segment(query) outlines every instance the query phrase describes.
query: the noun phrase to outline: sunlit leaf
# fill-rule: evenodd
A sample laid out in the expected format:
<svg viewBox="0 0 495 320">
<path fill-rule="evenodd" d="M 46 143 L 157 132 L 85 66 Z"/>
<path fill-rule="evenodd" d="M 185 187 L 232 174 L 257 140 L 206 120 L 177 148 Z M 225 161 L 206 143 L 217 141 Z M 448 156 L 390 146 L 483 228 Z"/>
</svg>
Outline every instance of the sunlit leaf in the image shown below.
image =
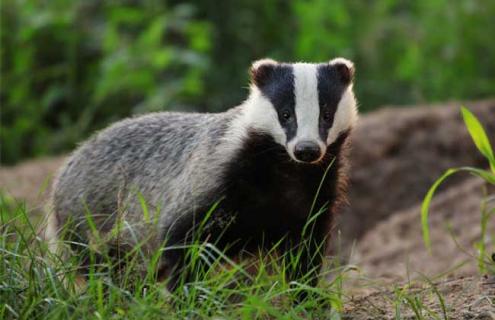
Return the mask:
<svg viewBox="0 0 495 320">
<path fill-rule="evenodd" d="M 491 169 L 495 174 L 495 158 L 491 147 L 490 142 L 483 127 L 479 121 L 473 113 L 465 107 L 461 107 L 462 115 L 467 128 L 475 144 L 478 149 L 488 160 L 490 164 Z"/>
</svg>

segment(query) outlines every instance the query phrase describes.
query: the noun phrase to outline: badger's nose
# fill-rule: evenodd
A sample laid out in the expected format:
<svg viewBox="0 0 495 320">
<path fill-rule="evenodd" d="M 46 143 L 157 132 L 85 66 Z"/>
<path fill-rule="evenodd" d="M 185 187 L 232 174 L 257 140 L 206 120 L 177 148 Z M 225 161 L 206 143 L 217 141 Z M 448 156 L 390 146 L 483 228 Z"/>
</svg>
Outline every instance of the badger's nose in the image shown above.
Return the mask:
<svg viewBox="0 0 495 320">
<path fill-rule="evenodd" d="M 297 160 L 304 162 L 312 162 L 320 158 L 321 153 L 319 145 L 313 142 L 309 141 L 301 141 L 296 144 L 294 150 L 294 155 Z"/>
</svg>

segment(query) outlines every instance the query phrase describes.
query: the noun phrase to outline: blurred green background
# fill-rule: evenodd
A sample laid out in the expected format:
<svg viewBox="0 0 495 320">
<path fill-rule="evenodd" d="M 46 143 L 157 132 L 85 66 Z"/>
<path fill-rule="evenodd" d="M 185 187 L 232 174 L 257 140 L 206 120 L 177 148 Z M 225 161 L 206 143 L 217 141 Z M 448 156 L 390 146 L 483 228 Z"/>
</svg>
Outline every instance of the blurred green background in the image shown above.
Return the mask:
<svg viewBox="0 0 495 320">
<path fill-rule="evenodd" d="M 247 69 L 253 60 L 266 57 L 289 61 L 325 61 L 337 55 L 352 59 L 357 66 L 356 91 L 363 112 L 388 104 L 401 105 L 459 99 L 473 99 L 495 95 L 495 1 L 468 1 L 427 0 L 407 1 L 385 0 L 366 1 L 348 0 L 310 0 L 276 1 L 261 0 L 173 1 L 3 0 L 1 4 L 1 125 L 0 138 L 2 163 L 11 164 L 26 158 L 69 150 L 93 131 L 130 114 L 172 109 L 208 111 L 220 111 L 239 103 L 246 97 L 248 84 Z"/>
</svg>

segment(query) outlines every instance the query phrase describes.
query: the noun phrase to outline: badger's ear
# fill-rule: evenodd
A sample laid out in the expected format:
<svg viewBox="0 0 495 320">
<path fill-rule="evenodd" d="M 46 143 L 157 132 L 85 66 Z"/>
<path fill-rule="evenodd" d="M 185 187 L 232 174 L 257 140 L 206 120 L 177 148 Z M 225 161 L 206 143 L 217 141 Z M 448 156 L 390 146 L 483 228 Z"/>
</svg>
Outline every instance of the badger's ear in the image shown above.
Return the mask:
<svg viewBox="0 0 495 320">
<path fill-rule="evenodd" d="M 270 78 L 274 70 L 278 63 L 274 60 L 270 59 L 262 59 L 254 62 L 251 67 L 250 70 L 251 82 L 258 87 L 264 86 Z"/>
<path fill-rule="evenodd" d="M 345 84 L 349 84 L 353 81 L 355 70 L 353 62 L 344 58 L 339 57 L 334 59 L 329 62 L 330 65 L 335 67 L 340 77 L 341 81 L 345 83 Z"/>
</svg>

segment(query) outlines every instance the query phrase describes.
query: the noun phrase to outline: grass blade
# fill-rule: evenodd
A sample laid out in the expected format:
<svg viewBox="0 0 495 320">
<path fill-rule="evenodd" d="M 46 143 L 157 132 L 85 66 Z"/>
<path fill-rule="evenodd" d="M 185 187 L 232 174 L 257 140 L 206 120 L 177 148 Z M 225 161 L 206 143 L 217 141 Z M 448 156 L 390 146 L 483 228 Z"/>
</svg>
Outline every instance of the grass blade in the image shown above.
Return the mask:
<svg viewBox="0 0 495 320">
<path fill-rule="evenodd" d="M 423 235 L 423 239 L 426 247 L 431 253 L 431 244 L 429 232 L 428 218 L 429 214 L 429 208 L 434 194 L 438 188 L 447 178 L 455 173 L 462 171 L 471 173 L 476 176 L 480 177 L 489 183 L 495 185 L 495 174 L 485 170 L 469 167 L 462 167 L 458 168 L 453 168 L 449 169 L 439 178 L 435 182 L 431 187 L 427 193 L 423 201 L 421 208 L 421 219 Z"/>
<path fill-rule="evenodd" d="M 495 159 L 491 145 L 489 140 L 483 127 L 479 121 L 473 113 L 468 109 L 464 107 L 461 107 L 461 112 L 466 126 L 470 134 L 470 135 L 479 151 L 487 158 L 490 164 L 491 171 L 495 174 Z"/>
</svg>

